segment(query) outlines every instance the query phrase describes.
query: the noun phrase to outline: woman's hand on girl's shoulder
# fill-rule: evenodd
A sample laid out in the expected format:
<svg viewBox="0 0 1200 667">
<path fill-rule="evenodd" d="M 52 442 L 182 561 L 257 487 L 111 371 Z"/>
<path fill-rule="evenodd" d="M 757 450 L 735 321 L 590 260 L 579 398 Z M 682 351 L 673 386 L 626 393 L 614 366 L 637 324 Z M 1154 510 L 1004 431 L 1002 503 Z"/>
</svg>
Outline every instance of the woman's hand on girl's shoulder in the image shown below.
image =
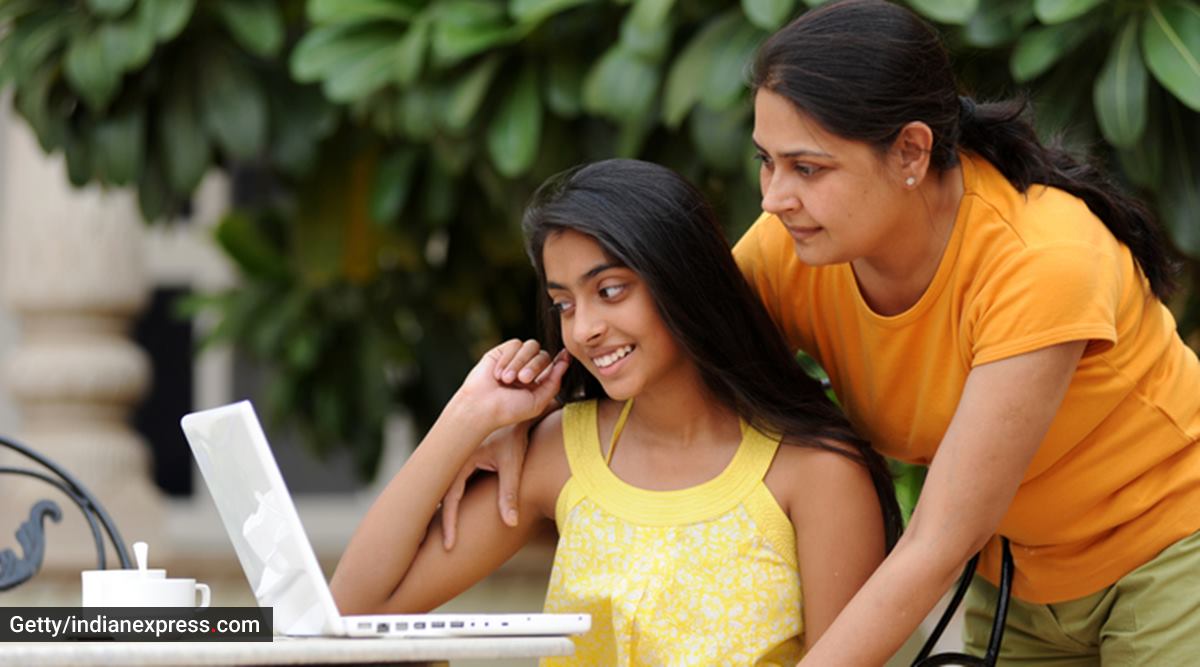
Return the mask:
<svg viewBox="0 0 1200 667">
<path fill-rule="evenodd" d="M 564 351 L 553 359 L 533 340 L 521 341 L 513 338 L 489 350 L 471 370 L 452 400 L 474 419 L 483 420 L 492 430 L 537 417 L 544 413 L 556 396 L 563 376 L 569 364 L 569 358 Z"/>
</svg>

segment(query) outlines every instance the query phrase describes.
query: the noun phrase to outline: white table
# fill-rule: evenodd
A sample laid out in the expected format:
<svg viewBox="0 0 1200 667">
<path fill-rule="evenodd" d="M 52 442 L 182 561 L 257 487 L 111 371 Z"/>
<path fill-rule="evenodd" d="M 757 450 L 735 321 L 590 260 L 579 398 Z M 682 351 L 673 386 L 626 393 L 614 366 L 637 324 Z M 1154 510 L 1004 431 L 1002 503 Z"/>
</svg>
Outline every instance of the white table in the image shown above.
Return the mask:
<svg viewBox="0 0 1200 667">
<path fill-rule="evenodd" d="M 574 649 L 570 639 L 561 637 L 509 637 L 422 639 L 324 638 L 288 638 L 276 637 L 275 641 L 254 643 L 130 642 L 0 643 L 0 665 L 28 667 L 68 667 L 115 666 L 186 667 L 264 665 L 420 665 L 441 664 L 450 659 L 487 659 L 556 656 L 571 655 Z"/>
</svg>

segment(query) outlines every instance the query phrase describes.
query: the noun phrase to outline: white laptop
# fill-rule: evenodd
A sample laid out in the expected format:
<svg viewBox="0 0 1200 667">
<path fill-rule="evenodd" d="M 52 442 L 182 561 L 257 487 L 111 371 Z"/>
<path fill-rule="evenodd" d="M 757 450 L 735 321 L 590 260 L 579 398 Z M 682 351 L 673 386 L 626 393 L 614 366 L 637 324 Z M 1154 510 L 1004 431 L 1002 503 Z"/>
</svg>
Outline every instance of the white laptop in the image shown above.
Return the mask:
<svg viewBox="0 0 1200 667">
<path fill-rule="evenodd" d="M 592 623 L 589 614 L 433 614 L 341 616 L 335 603 L 255 413 L 248 400 L 183 416 L 181 425 L 259 605 L 273 608 L 274 633 L 295 636 L 387 636 L 406 637 L 567 635 L 585 633 Z"/>
</svg>

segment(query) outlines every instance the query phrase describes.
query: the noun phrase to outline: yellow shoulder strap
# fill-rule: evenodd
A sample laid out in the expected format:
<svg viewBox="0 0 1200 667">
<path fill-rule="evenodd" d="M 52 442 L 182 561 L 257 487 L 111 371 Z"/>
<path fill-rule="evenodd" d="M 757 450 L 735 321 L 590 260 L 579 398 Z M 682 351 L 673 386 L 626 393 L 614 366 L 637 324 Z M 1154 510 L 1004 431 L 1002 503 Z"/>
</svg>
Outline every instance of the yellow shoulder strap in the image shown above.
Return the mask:
<svg viewBox="0 0 1200 667">
<path fill-rule="evenodd" d="M 634 399 L 630 398 L 626 402 L 623 407 L 613 431 L 605 461 L 606 466 L 610 466 L 617 442 L 622 432 L 632 408 Z"/>
</svg>

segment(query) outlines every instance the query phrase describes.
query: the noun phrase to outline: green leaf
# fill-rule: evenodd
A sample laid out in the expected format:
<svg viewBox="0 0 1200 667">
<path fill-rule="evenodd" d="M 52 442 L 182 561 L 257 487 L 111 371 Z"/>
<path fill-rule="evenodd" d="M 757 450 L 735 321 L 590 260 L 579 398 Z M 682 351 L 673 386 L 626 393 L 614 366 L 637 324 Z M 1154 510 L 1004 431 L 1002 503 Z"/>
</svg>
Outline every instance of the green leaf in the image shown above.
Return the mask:
<svg viewBox="0 0 1200 667">
<path fill-rule="evenodd" d="M 87 0 L 87 4 L 90 10 L 101 17 L 110 18 L 118 17 L 129 9 L 132 5 L 134 0 Z"/>
<path fill-rule="evenodd" d="M 1200 111 L 1200 8 L 1193 3 L 1186 3 L 1179 0 L 1151 3 L 1147 17 L 1142 27 L 1142 46 L 1146 64 L 1157 80 L 1177 98 L 1192 109 Z"/>
<path fill-rule="evenodd" d="M 741 0 L 742 9 L 748 19 L 756 26 L 765 30 L 774 31 L 783 25 L 791 15 L 794 7 L 794 0 Z"/>
<path fill-rule="evenodd" d="M 1164 147 L 1166 152 L 1162 186 L 1159 195 L 1159 205 L 1174 244 L 1182 251 L 1194 259 L 1200 256 L 1200 164 L 1195 155 L 1195 147 L 1200 144 L 1200 117 L 1176 104 L 1167 103 L 1164 118 L 1164 129 L 1167 136 Z"/>
<path fill-rule="evenodd" d="M 1064 55 L 1076 47 L 1086 37 L 1087 31 L 1077 23 L 1066 23 L 1052 26 L 1040 26 L 1024 33 L 1020 38 L 1010 59 L 1010 70 L 1014 78 L 1021 83 L 1029 81 L 1044 73 Z"/>
<path fill-rule="evenodd" d="M 937 22 L 958 25 L 964 25 L 978 8 L 979 0 L 909 0 L 909 4 L 921 14 Z"/>
<path fill-rule="evenodd" d="M 1039 21 L 1045 24 L 1056 24 L 1075 19 L 1101 4 L 1104 0 L 1035 0 L 1034 5 L 1035 13 Z"/>
<path fill-rule="evenodd" d="M 500 45 L 506 44 L 520 37 L 522 33 L 520 27 L 507 24 L 504 8 L 498 3 L 488 0 L 448 0 L 438 5 L 432 44 L 435 62 L 441 67 L 449 67 L 468 57 Z"/>
<path fill-rule="evenodd" d="M 372 50 L 364 51 L 358 60 L 334 72 L 324 81 L 322 88 L 331 101 L 344 103 L 354 101 L 365 97 L 393 81 L 397 73 L 397 42 L 392 40 L 375 44 Z"/>
<path fill-rule="evenodd" d="M 741 24 L 737 10 L 730 10 L 709 21 L 682 50 L 671 66 L 665 85 L 663 107 L 663 120 L 668 127 L 677 128 L 687 114 L 703 95 L 707 81 L 707 74 L 711 69 L 714 55 L 719 45 L 728 42 Z"/>
<path fill-rule="evenodd" d="M 278 6 L 274 0 L 219 0 L 216 6 L 218 14 L 235 40 L 250 52 L 263 57 L 271 57 L 277 55 L 283 44 L 284 32 L 283 19 Z"/>
<path fill-rule="evenodd" d="M 915 464 L 909 464 L 894 460 L 888 460 L 891 468 L 897 500 L 905 524 L 907 524 L 916 505 L 927 474 L 927 467 Z"/>
<path fill-rule="evenodd" d="M 299 86 L 287 81 L 267 88 L 271 136 L 270 147 L 272 162 L 283 172 L 294 177 L 304 176 L 310 171 L 318 157 L 318 144 L 334 130 L 338 119 L 338 110 L 327 101 L 317 88 L 312 86 Z"/>
<path fill-rule="evenodd" d="M 0 2 L 0 23 L 12 21 L 22 18 L 44 7 L 44 0 L 7 0 L 4 2 Z M 53 14 L 59 14 L 59 12 L 49 12 Z"/>
<path fill-rule="evenodd" d="M 502 175 L 512 178 L 524 174 L 534 162 L 540 140 L 542 120 L 542 109 L 538 92 L 537 70 L 530 64 L 521 71 L 512 87 L 506 94 L 488 127 L 486 137 L 489 154 L 493 163 Z"/>
<path fill-rule="evenodd" d="M 27 120 L 34 131 L 43 150 L 48 153 L 60 148 L 67 139 L 69 128 L 64 115 L 60 115 L 51 107 L 50 94 L 59 78 L 59 69 L 56 62 L 48 61 L 33 71 L 25 81 L 23 86 L 17 87 L 14 92 L 14 108 Z"/>
<path fill-rule="evenodd" d="M 375 223 L 385 225 L 395 220 L 406 205 L 413 188 L 419 154 L 413 147 L 405 147 L 397 150 L 382 160 L 376 173 L 375 181 L 372 188 L 370 208 L 372 217 Z"/>
<path fill-rule="evenodd" d="M 746 140 L 750 133 L 748 118 L 750 107 L 742 105 L 723 111 L 714 111 L 702 106 L 697 108 L 690 118 L 690 137 L 700 156 L 706 164 L 714 168 L 732 173 L 740 169 L 746 154 Z"/>
<path fill-rule="evenodd" d="M 620 41 L 626 48 L 650 61 L 659 61 L 669 48 L 672 28 L 668 19 L 674 0 L 634 0 L 633 8 L 627 13 L 621 24 Z"/>
<path fill-rule="evenodd" d="M 247 159 L 257 156 L 265 146 L 267 127 L 267 105 L 264 91 L 251 71 L 237 59 L 237 55 L 214 50 L 199 72 L 200 110 L 205 128 L 222 150 L 238 159 Z"/>
<path fill-rule="evenodd" d="M 720 111 L 737 102 L 749 90 L 747 72 L 759 44 L 766 35 L 763 31 L 739 17 L 737 21 L 737 26 L 730 38 L 716 45 L 712 57 L 710 67 L 706 73 L 707 81 L 701 97 L 703 104 L 714 110 Z"/>
<path fill-rule="evenodd" d="M 561 57 L 551 60 L 546 69 L 546 76 L 544 80 L 544 96 L 547 106 L 560 117 L 573 118 L 579 114 L 582 108 L 582 89 L 585 73 L 584 68 L 578 60 Z"/>
<path fill-rule="evenodd" d="M 66 79 L 71 86 L 83 99 L 90 109 L 97 112 L 104 111 L 119 89 L 121 78 L 121 71 L 108 61 L 104 42 L 99 31 L 94 31 L 83 35 L 72 42 L 66 53 L 64 72 Z"/>
<path fill-rule="evenodd" d="M 390 32 L 374 31 L 353 25 L 334 25 L 317 28 L 307 32 L 297 44 L 290 57 L 290 68 L 293 78 L 302 83 L 319 81 L 331 73 L 357 60 L 362 52 L 376 48 L 378 41 L 389 41 Z"/>
<path fill-rule="evenodd" d="M 1162 100 L 1171 96 L 1159 86 L 1150 84 L 1147 97 L 1147 117 L 1152 120 L 1148 122 L 1140 140 L 1128 149 L 1116 149 L 1122 172 L 1132 184 L 1147 191 L 1156 191 L 1161 187 L 1163 164 L 1166 158 L 1163 146 L 1165 131 L 1162 121 L 1165 117 Z"/>
<path fill-rule="evenodd" d="M 442 118 L 437 96 L 428 86 L 417 85 L 409 89 L 400 99 L 398 109 L 401 125 L 406 135 L 410 138 L 417 141 L 425 141 L 431 138 L 435 131 L 438 123 Z"/>
<path fill-rule="evenodd" d="M 656 32 L 667 29 L 667 17 L 671 15 L 671 6 L 674 5 L 674 0 L 634 0 L 634 6 L 625 17 L 636 29 L 645 32 Z"/>
<path fill-rule="evenodd" d="M 607 51 L 590 71 L 584 82 L 583 99 L 585 109 L 595 114 L 619 121 L 632 121 L 651 112 L 655 96 L 659 87 L 660 73 L 658 67 L 645 61 L 618 44 Z"/>
<path fill-rule="evenodd" d="M 1069 148 L 1072 141 L 1097 133 L 1091 121 L 1094 115 L 1091 110 L 1090 98 L 1094 88 L 1094 80 L 1080 76 L 1076 70 L 1068 67 L 1058 67 L 1050 70 L 1033 89 L 1034 110 L 1037 121 L 1035 129 L 1043 143 L 1058 142 Z M 1093 136 L 1086 141 L 1094 142 L 1097 138 Z"/>
<path fill-rule="evenodd" d="M 219 244 L 245 274 L 267 280 L 288 279 L 289 271 L 287 259 L 263 232 L 255 221 L 245 213 L 240 211 L 233 211 L 224 217 L 215 229 L 215 238 Z"/>
<path fill-rule="evenodd" d="M 513 20 L 527 27 L 536 26 L 546 19 L 574 7 L 592 2 L 595 0 L 511 0 L 508 7 L 508 12 Z"/>
<path fill-rule="evenodd" d="M 259 313 L 258 327 L 253 336 L 253 346 L 261 355 L 276 358 L 285 354 L 290 334 L 308 324 L 302 320 L 309 305 L 310 292 L 303 289 L 295 289 L 287 292 L 281 298 L 267 302 Z"/>
<path fill-rule="evenodd" d="M 485 98 L 501 62 L 501 58 L 495 55 L 482 60 L 467 74 L 459 79 L 450 92 L 444 114 L 442 119 L 445 127 L 457 133 L 467 128 Z"/>
<path fill-rule="evenodd" d="M 1012 42 L 1020 35 L 1026 24 L 1025 18 L 1032 19 L 1032 8 L 1028 5 L 1032 0 L 1014 0 L 1010 2 L 985 2 L 970 18 L 964 28 L 964 37 L 968 44 L 982 48 L 996 48 Z"/>
<path fill-rule="evenodd" d="M 164 42 L 175 39 L 187 24 L 194 10 L 195 0 L 143 0 L 138 4 L 137 15 L 139 23 L 150 28 L 158 42 Z"/>
<path fill-rule="evenodd" d="M 43 11 L 31 16 L 26 16 L 19 26 L 0 38 L 9 50 L 8 56 L 0 65 L 18 84 L 22 84 L 68 40 L 81 24 L 80 15 L 73 13 L 50 11 Z M 52 58 L 57 69 L 58 56 Z"/>
<path fill-rule="evenodd" d="M 644 116 L 640 118 L 627 120 L 621 125 L 618 135 L 614 156 L 624 158 L 635 158 L 641 154 L 647 139 L 654 128 L 652 117 Z"/>
<path fill-rule="evenodd" d="M 445 170 L 441 168 L 434 162 L 429 162 L 425 174 L 425 179 L 422 189 L 424 196 L 421 216 L 429 227 L 436 228 L 443 227 L 451 222 L 457 205 L 457 191 L 455 179 Z"/>
<path fill-rule="evenodd" d="M 155 156 L 151 153 L 145 160 L 137 185 L 137 192 L 139 209 L 144 220 L 148 222 L 158 221 L 169 213 L 170 192 L 165 175 Z"/>
<path fill-rule="evenodd" d="M 1143 134 L 1146 123 L 1147 72 L 1142 62 L 1138 44 L 1138 18 L 1133 16 L 1118 34 L 1103 68 L 1095 83 L 1093 100 L 1101 131 L 1109 142 L 1120 148 L 1132 148 Z"/>
<path fill-rule="evenodd" d="M 152 30 L 138 21 L 131 19 L 116 23 L 107 23 L 98 28 L 98 38 L 101 42 L 105 55 L 106 62 L 117 71 L 122 72 L 138 69 L 146 65 L 154 51 L 155 38 Z"/>
<path fill-rule="evenodd" d="M 67 168 L 68 181 L 75 187 L 84 187 L 94 178 L 93 161 L 93 152 L 87 137 L 78 132 L 66 131 L 64 135 L 62 146 Z"/>
<path fill-rule="evenodd" d="M 409 4 L 395 0 L 309 0 L 306 11 L 309 20 L 316 24 L 355 23 L 383 20 L 409 21 L 417 14 Z"/>
<path fill-rule="evenodd" d="M 190 81 L 181 79 L 174 82 L 167 91 L 157 126 L 161 160 L 165 168 L 168 183 L 173 191 L 182 197 L 189 197 L 209 167 L 210 148 L 190 86 Z"/>
<path fill-rule="evenodd" d="M 395 80 L 402 87 L 406 87 L 415 82 L 422 70 L 429 41 L 430 24 L 426 21 L 415 21 L 397 44 L 396 53 L 396 67 Z"/>
<path fill-rule="evenodd" d="M 139 178 L 145 145 L 145 118 L 141 106 L 134 110 L 101 118 L 94 129 L 92 139 L 95 152 L 94 157 L 95 176 L 102 182 L 118 185 L 127 185 Z"/>
</svg>

